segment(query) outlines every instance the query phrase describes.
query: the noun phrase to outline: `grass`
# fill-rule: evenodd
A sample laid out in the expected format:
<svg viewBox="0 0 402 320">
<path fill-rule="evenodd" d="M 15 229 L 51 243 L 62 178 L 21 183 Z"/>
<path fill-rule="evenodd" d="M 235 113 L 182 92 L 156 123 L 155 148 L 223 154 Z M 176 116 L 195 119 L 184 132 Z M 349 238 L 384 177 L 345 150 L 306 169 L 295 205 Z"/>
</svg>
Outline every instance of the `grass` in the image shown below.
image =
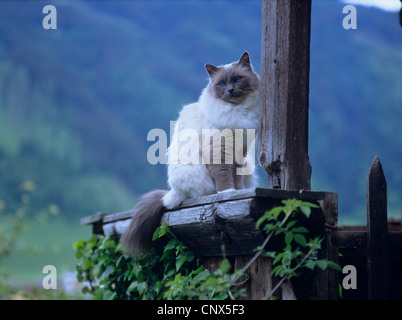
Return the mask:
<svg viewBox="0 0 402 320">
<path fill-rule="evenodd" d="M 47 275 L 42 273 L 44 265 L 54 265 L 57 270 L 58 282 L 60 275 L 67 272 L 74 273 L 76 260 L 72 244 L 82 238 L 88 239 L 91 234 L 91 227 L 81 226 L 78 221 L 75 223 L 67 222 L 59 216 L 44 222 L 34 220 L 27 222 L 10 256 L 3 261 L 0 266 L 0 274 L 8 276 L 9 282 L 19 286 L 30 286 L 41 285 L 42 279 Z"/>
</svg>

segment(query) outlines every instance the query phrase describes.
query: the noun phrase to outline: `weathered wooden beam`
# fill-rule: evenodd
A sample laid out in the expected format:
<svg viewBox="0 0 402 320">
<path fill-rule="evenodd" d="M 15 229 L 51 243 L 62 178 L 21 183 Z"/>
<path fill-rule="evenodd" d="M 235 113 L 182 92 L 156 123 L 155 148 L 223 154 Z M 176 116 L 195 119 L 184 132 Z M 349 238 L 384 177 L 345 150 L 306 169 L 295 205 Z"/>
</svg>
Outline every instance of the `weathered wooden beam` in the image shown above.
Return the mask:
<svg viewBox="0 0 402 320">
<path fill-rule="evenodd" d="M 329 260 L 338 264 L 338 248 L 332 244 L 333 229 L 338 227 L 338 197 L 336 193 L 327 193 L 321 203 L 321 205 L 325 221 L 325 235 L 322 244 L 322 248 L 319 253 L 319 258 Z M 317 277 L 317 298 L 320 300 L 334 300 L 338 299 L 338 287 L 339 279 L 338 272 L 330 267 L 325 270 L 319 270 Z"/>
<path fill-rule="evenodd" d="M 261 188 L 251 188 L 249 189 L 238 190 L 189 199 L 184 200 L 183 203 L 175 210 L 179 210 L 185 208 L 201 206 L 201 205 L 252 198 L 264 198 L 274 200 L 281 200 L 293 198 L 308 201 L 320 201 L 325 199 L 326 197 L 333 196 L 331 192 L 319 191 L 291 190 L 281 190 Z M 134 210 L 128 210 L 128 211 L 113 213 L 99 213 L 81 218 L 80 222 L 82 226 L 99 222 L 108 223 L 130 218 L 134 215 Z"/>
<path fill-rule="evenodd" d="M 260 230 L 255 228 L 256 219 L 252 216 L 261 216 L 263 213 L 253 199 L 242 199 L 244 200 L 229 201 L 218 204 L 216 203 L 208 204 L 198 207 L 194 207 L 186 208 L 176 211 L 167 212 L 163 217 L 162 221 L 166 221 L 174 234 L 188 246 L 199 256 L 214 256 L 250 254 L 258 246 L 263 242 L 264 238 Z"/>
<path fill-rule="evenodd" d="M 336 247 L 362 248 L 368 248 L 368 237 L 367 230 L 361 230 L 361 228 L 353 229 L 356 227 L 350 227 L 350 228 L 333 231 L 331 241 L 333 246 Z M 402 231 L 389 231 L 388 235 L 389 247 L 391 248 L 402 247 Z"/>
<path fill-rule="evenodd" d="M 273 287 L 271 275 L 272 267 L 271 259 L 262 257 L 261 257 L 252 264 L 246 272 L 249 278 L 246 283 L 242 286 L 246 288 L 246 295 L 240 299 L 244 300 L 259 300 L 272 290 Z M 243 268 L 253 256 L 237 256 L 235 259 L 235 263 L 234 268 L 236 269 Z"/>
<path fill-rule="evenodd" d="M 387 185 L 381 162 L 376 155 L 368 172 L 366 181 L 367 213 L 368 255 L 367 261 L 368 267 L 368 298 L 377 300 L 382 299 L 387 299 L 389 288 L 389 261 L 388 248 L 389 244 L 388 237 L 387 210 Z"/>
<path fill-rule="evenodd" d="M 225 248 L 225 255 L 253 255 L 255 247 L 261 245 L 265 237 L 263 233 L 255 228 L 255 224 L 258 218 L 273 207 L 281 204 L 281 200 L 293 198 L 324 204 L 326 203 L 325 199 L 331 198 L 332 193 L 308 191 L 280 190 L 254 188 L 256 189 L 241 190 L 225 193 L 214 196 L 209 196 L 192 199 L 186 202 L 176 210 L 166 212 L 161 220 L 166 222 L 179 239 L 201 256 L 222 256 L 222 244 Z M 121 235 L 129 223 L 134 210 L 111 214 L 97 215 L 93 217 L 85 217 L 80 221 L 84 224 L 99 223 L 105 235 Z M 322 228 L 324 217 L 321 211 L 316 213 L 316 230 Z M 329 219 L 326 223 L 333 223 Z M 332 209 L 333 206 L 325 206 Z"/>
<path fill-rule="evenodd" d="M 104 217 L 113 213 L 108 213 L 98 212 L 98 213 L 88 216 L 84 217 L 80 219 L 80 224 L 82 225 L 86 225 L 93 224 L 97 222 L 102 222 Z"/>
<path fill-rule="evenodd" d="M 333 231 L 331 239 L 332 245 L 335 247 L 347 247 L 351 248 L 355 247 L 360 248 L 366 248 L 367 246 L 367 233 L 366 231 L 358 230 L 335 230 L 337 231 Z"/>
<path fill-rule="evenodd" d="M 310 41 L 311 17 L 311 0 L 263 0 L 262 7 L 262 37 L 261 78 L 260 85 L 261 91 L 262 113 L 258 151 L 260 165 L 268 172 L 268 188 L 310 190 L 311 167 L 308 155 L 308 128 Z"/>
</svg>

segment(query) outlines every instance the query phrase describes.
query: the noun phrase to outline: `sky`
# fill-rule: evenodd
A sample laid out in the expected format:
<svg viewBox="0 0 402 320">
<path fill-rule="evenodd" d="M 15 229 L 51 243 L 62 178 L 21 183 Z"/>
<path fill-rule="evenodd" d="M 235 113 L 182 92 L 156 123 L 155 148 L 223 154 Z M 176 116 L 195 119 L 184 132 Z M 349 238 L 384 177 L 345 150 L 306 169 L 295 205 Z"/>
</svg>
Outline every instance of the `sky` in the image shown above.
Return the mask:
<svg viewBox="0 0 402 320">
<path fill-rule="evenodd" d="M 361 5 L 369 7 L 374 7 L 387 11 L 399 11 L 401 8 L 401 1 L 399 0 L 340 0 L 343 2 L 348 4 L 357 5 Z"/>
</svg>

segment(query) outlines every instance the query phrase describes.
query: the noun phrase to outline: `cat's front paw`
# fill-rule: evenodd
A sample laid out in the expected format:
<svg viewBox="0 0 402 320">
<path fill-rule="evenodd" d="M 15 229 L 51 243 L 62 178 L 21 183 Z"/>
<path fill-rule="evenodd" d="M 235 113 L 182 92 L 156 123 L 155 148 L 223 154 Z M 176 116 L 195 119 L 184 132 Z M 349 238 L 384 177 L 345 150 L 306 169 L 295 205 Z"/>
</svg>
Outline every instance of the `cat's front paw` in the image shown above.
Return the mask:
<svg viewBox="0 0 402 320">
<path fill-rule="evenodd" d="M 216 193 L 220 194 L 218 193 L 223 193 L 235 191 L 237 190 L 234 188 L 230 188 L 225 190 L 219 191 Z"/>
</svg>

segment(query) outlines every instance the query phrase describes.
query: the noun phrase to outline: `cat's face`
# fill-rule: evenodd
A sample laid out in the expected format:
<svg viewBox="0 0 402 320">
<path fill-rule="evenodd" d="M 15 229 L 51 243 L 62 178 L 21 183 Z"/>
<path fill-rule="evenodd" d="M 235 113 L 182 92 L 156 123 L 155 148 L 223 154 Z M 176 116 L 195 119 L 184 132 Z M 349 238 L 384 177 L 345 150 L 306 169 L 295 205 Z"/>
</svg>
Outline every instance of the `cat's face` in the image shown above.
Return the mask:
<svg viewBox="0 0 402 320">
<path fill-rule="evenodd" d="M 226 66 L 217 67 L 209 64 L 205 66 L 210 76 L 210 82 L 208 86 L 209 92 L 215 97 L 235 105 L 240 105 L 248 96 L 259 88 L 259 78 L 253 71 L 250 62 L 248 53 L 246 51 L 242 56 L 239 61 Z"/>
</svg>

